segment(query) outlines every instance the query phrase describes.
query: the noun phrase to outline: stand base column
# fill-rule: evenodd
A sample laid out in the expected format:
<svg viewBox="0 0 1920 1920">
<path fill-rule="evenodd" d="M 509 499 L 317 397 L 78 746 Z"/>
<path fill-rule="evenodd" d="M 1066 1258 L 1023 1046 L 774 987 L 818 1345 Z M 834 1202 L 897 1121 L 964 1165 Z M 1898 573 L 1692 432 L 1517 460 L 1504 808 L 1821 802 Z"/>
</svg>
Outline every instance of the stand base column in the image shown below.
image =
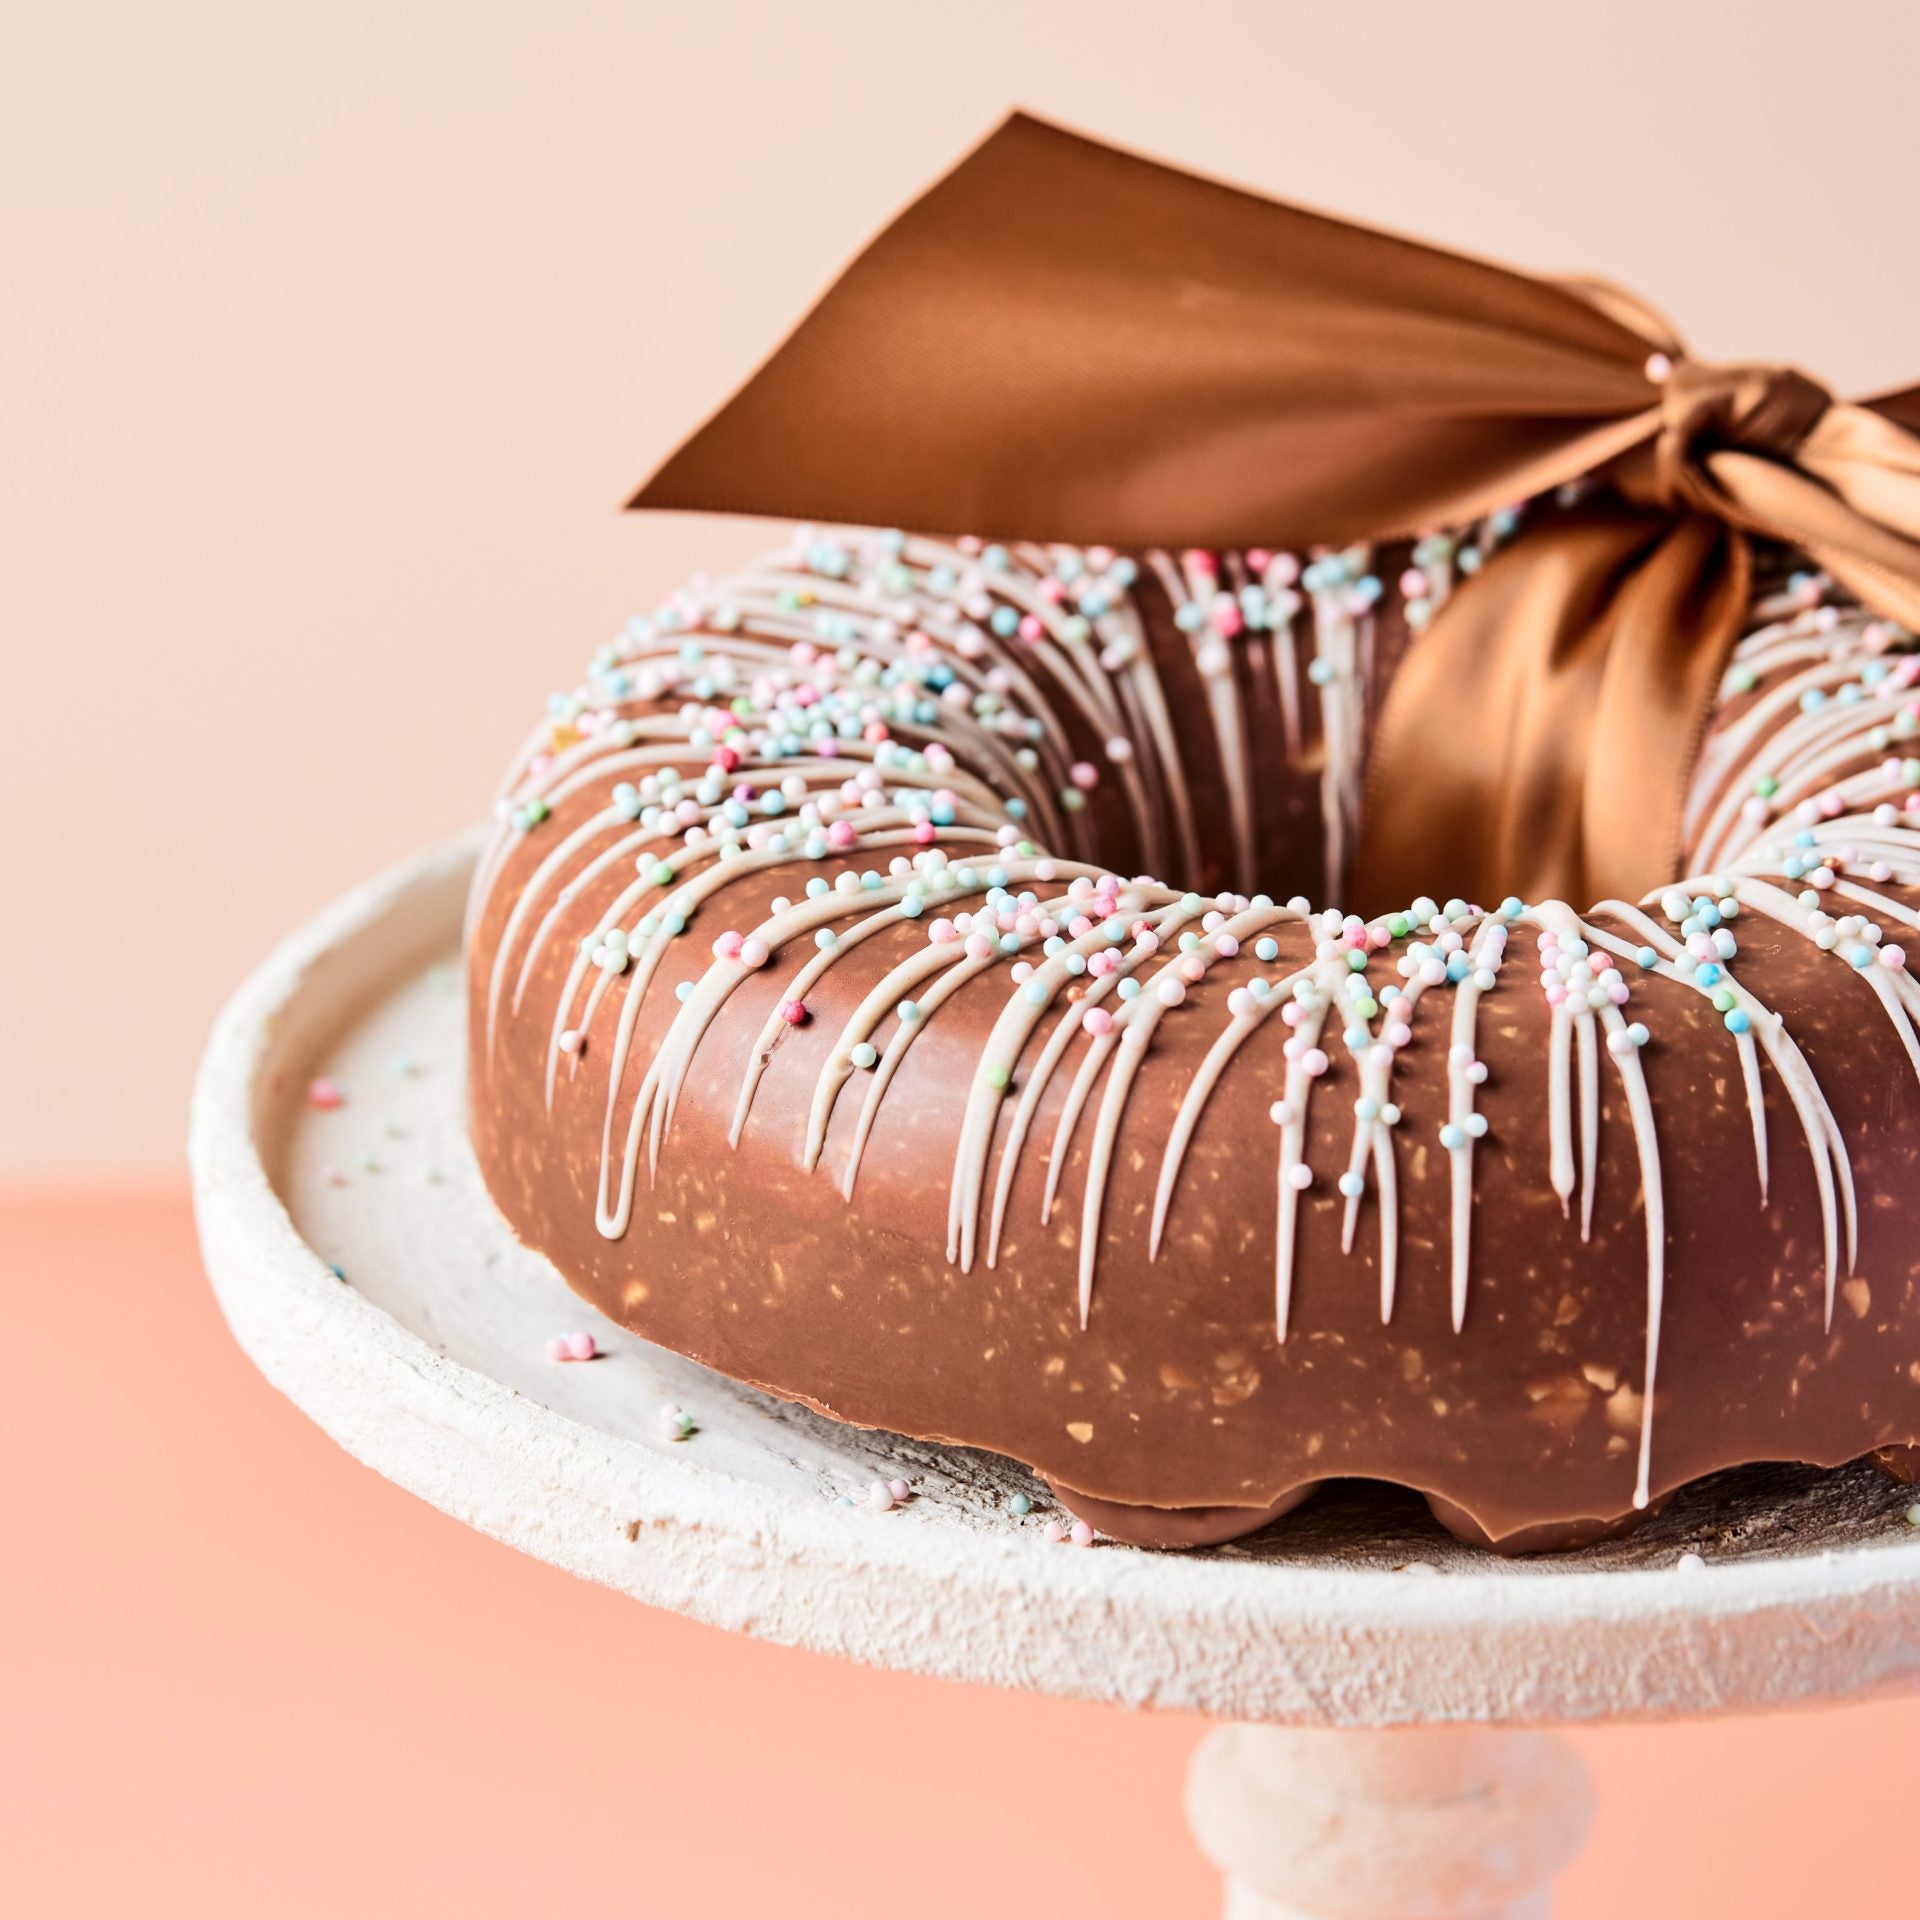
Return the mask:
<svg viewBox="0 0 1920 1920">
<path fill-rule="evenodd" d="M 1225 1920 L 1547 1920 L 1553 1877 L 1578 1854 L 1591 1824 L 1592 1794 L 1584 1763 L 1564 1739 L 1552 1733 L 1469 1727 L 1349 1731 L 1228 1725 L 1205 1737 L 1190 1767 L 1186 1798 L 1189 1823 L 1202 1851 L 1226 1874 Z"/>
</svg>

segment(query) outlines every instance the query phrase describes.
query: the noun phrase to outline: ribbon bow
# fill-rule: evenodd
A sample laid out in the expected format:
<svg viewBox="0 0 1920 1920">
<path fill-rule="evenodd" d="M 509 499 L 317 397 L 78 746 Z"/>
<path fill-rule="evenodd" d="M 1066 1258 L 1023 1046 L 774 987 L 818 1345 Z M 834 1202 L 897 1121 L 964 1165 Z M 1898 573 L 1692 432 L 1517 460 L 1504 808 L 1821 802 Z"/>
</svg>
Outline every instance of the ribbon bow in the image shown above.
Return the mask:
<svg viewBox="0 0 1920 1920">
<path fill-rule="evenodd" d="M 747 385 L 665 463 L 630 504 L 1118 546 L 1338 546 L 1459 524 L 1590 474 L 1598 481 L 1578 506 L 1539 513 L 1449 599 L 1392 676 L 1375 724 L 1351 894 L 1363 909 L 1401 905 L 1415 893 L 1636 898 L 1679 872 L 1684 795 L 1718 682 L 1749 605 L 1755 538 L 1802 552 L 1882 617 L 1920 631 L 1920 389 L 1851 405 L 1791 368 L 1704 366 L 1637 300 L 1601 282 L 1549 282 L 1233 190 L 1015 115 L 877 237 Z"/>
</svg>

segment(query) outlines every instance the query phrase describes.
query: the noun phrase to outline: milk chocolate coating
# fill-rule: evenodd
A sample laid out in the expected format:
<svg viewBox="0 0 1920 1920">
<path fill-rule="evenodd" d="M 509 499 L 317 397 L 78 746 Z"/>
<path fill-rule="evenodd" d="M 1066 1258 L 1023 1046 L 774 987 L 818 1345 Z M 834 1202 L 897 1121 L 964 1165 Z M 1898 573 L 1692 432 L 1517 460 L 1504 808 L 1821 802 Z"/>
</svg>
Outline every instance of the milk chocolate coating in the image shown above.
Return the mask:
<svg viewBox="0 0 1920 1920">
<path fill-rule="evenodd" d="M 1084 1118 L 1069 1140 L 1052 1217 L 1042 1221 L 1048 1152 L 1073 1076 L 1053 1074 L 1018 1162 L 997 1261 L 963 1271 L 946 1250 L 956 1140 L 988 1035 L 1009 1002 L 1005 968 L 990 968 L 937 1009 L 903 1057 L 843 1198 L 862 1086 L 839 1095 L 817 1167 L 802 1164 L 809 1113 L 842 1026 L 888 969 L 927 947 L 924 923 L 887 928 L 824 972 L 801 1025 L 780 1025 L 737 1147 L 728 1142 L 743 1076 L 791 967 L 774 963 L 744 979 L 700 1037 L 650 1176 L 643 1148 L 632 1223 L 610 1239 L 594 1223 L 606 1138 L 622 1141 L 646 1069 L 679 1011 L 672 983 L 702 976 L 717 932 L 754 927 L 812 873 L 862 864 L 859 852 L 742 874 L 701 910 L 642 1004 L 609 1123 L 604 1061 L 622 980 L 545 1095 L 557 1004 L 583 938 L 592 936 L 632 866 L 558 904 L 555 930 L 519 983 L 524 931 L 509 956 L 516 985 L 488 1033 L 489 982 L 516 901 L 555 846 L 605 804 L 605 781 L 558 803 L 537 832 L 507 835 L 470 927 L 471 1136 L 488 1187 L 512 1228 L 615 1322 L 740 1380 L 860 1425 L 1002 1452 L 1032 1465 L 1093 1523 L 1153 1544 L 1198 1543 L 1258 1527 L 1326 1479 L 1359 1475 L 1423 1491 L 1455 1532 L 1520 1550 L 1596 1538 L 1633 1515 L 1647 1326 L 1646 1198 L 1621 1076 L 1602 1060 L 1596 1197 L 1588 1239 L 1548 1183 L 1549 1008 L 1521 939 L 1477 1023 L 1487 1132 L 1472 1154 L 1472 1269 L 1463 1325 L 1453 1326 L 1449 1254 L 1453 1164 L 1434 1136 L 1448 1103 L 1446 1020 L 1419 1025 L 1395 1064 L 1400 1271 L 1391 1320 L 1382 1322 L 1375 1191 L 1348 1252 L 1334 1180 L 1352 1140 L 1352 1076 L 1339 1061 L 1311 1107 L 1288 1337 L 1275 1337 L 1275 1099 L 1286 1069 L 1278 1019 L 1250 1035 L 1199 1112 L 1157 1258 L 1146 1251 L 1162 1155 L 1180 1103 L 1225 1025 L 1232 990 L 1311 957 L 1311 936 L 1288 928 L 1275 966 L 1244 952 L 1214 965 L 1156 1030 L 1118 1126 L 1087 1324 L 1080 1325 L 1077 1263 L 1092 1130 Z M 1655 1112 L 1664 1198 L 1666 1269 L 1652 1433 L 1651 1499 L 1726 1467 L 1774 1459 L 1834 1466 L 1920 1437 L 1920 1084 L 1870 979 L 1795 929 L 1754 911 L 1739 917 L 1738 980 L 1785 1021 L 1830 1105 L 1859 1197 L 1859 1249 L 1826 1325 L 1822 1206 L 1802 1123 L 1775 1072 L 1762 1075 L 1771 1178 L 1764 1205 L 1737 1050 L 1707 995 L 1655 972 L 1635 977 L 1630 1013 L 1656 1036 L 1640 1055 Z M 1277 721 L 1247 692 L 1262 887 L 1279 897 L 1326 892 L 1314 744 L 1296 764 L 1277 751 Z M 1225 783 L 1188 645 L 1163 594 L 1144 582 L 1137 596 L 1186 751 L 1204 872 L 1169 877 L 1208 892 L 1228 885 Z M 1104 782 L 1087 809 L 1102 856 L 1124 876 L 1141 854 Z M 987 1160 L 989 1193 L 1038 1041 L 1016 1069 Z M 1371 671 L 1388 674 L 1406 632 L 1389 606 L 1376 629 Z M 1090 728 L 1063 718 L 1075 755 L 1098 751 Z M 1891 880 L 1875 891 L 1907 907 L 1920 895 Z"/>
</svg>

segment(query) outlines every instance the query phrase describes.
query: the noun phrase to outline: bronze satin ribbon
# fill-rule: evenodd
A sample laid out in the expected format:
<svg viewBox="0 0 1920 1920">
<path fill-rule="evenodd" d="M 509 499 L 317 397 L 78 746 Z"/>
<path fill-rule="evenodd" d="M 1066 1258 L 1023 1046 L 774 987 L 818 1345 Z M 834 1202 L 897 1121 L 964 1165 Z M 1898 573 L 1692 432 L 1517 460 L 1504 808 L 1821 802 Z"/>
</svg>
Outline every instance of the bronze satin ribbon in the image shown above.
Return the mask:
<svg viewBox="0 0 1920 1920">
<path fill-rule="evenodd" d="M 1403 905 L 1420 891 L 1476 899 L 1638 897 L 1679 871 L 1683 798 L 1717 682 L 1747 607 L 1754 535 L 1799 549 L 1882 616 L 1920 630 L 1920 391 L 1849 405 L 1791 368 L 1702 366 L 1636 301 L 1603 283 L 1545 281 L 1225 188 L 1016 114 L 879 235 L 744 388 L 665 463 L 630 504 L 1115 546 L 1337 546 L 1458 524 L 1594 472 L 1604 481 L 1578 509 L 1543 511 L 1452 596 L 1392 679 L 1376 723 L 1351 896 L 1367 910 Z"/>
</svg>

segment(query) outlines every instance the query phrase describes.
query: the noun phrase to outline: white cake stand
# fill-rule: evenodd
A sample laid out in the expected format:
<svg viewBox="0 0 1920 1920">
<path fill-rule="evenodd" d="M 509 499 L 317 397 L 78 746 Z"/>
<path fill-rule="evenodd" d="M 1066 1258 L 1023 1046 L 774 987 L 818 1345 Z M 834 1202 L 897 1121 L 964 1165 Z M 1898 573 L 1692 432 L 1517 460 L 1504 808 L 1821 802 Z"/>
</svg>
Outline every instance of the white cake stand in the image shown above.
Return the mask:
<svg viewBox="0 0 1920 1920">
<path fill-rule="evenodd" d="M 192 1159 L 204 1258 L 235 1335 L 269 1379 L 357 1457 L 466 1523 L 580 1575 L 727 1628 L 901 1669 L 1133 1705 L 1194 1709 L 1229 1722 L 1204 1738 L 1189 1774 L 1188 1813 L 1200 1846 L 1226 1872 L 1228 1916 L 1457 1920 L 1544 1915 L 1552 1877 L 1580 1847 L 1591 1809 L 1582 1763 L 1543 1723 L 1706 1714 L 1889 1694 L 1920 1679 L 1920 1535 L 1905 1519 L 1909 1496 L 1873 1472 L 1752 1471 L 1678 1500 L 1627 1544 L 1513 1563 L 1458 1546 L 1409 1499 L 1370 1488 L 1326 1495 L 1253 1542 L 1185 1555 L 1049 1543 L 1047 1489 L 1008 1460 L 843 1427 L 739 1387 L 602 1321 L 511 1237 L 488 1203 L 463 1140 L 458 940 L 471 842 L 427 853 L 337 903 L 280 948 L 237 994 L 214 1031 L 193 1100 Z M 590 1329 L 607 1356 L 584 1365 L 547 1359 L 549 1337 Z M 913 1496 L 889 1513 L 865 1505 L 870 1483 L 901 1478 Z M 322 1112 L 307 1097 L 316 1074 L 339 1082 L 344 1104 Z M 659 1416 L 668 1401 L 686 1409 L 698 1431 L 670 1440 Z"/>
</svg>

